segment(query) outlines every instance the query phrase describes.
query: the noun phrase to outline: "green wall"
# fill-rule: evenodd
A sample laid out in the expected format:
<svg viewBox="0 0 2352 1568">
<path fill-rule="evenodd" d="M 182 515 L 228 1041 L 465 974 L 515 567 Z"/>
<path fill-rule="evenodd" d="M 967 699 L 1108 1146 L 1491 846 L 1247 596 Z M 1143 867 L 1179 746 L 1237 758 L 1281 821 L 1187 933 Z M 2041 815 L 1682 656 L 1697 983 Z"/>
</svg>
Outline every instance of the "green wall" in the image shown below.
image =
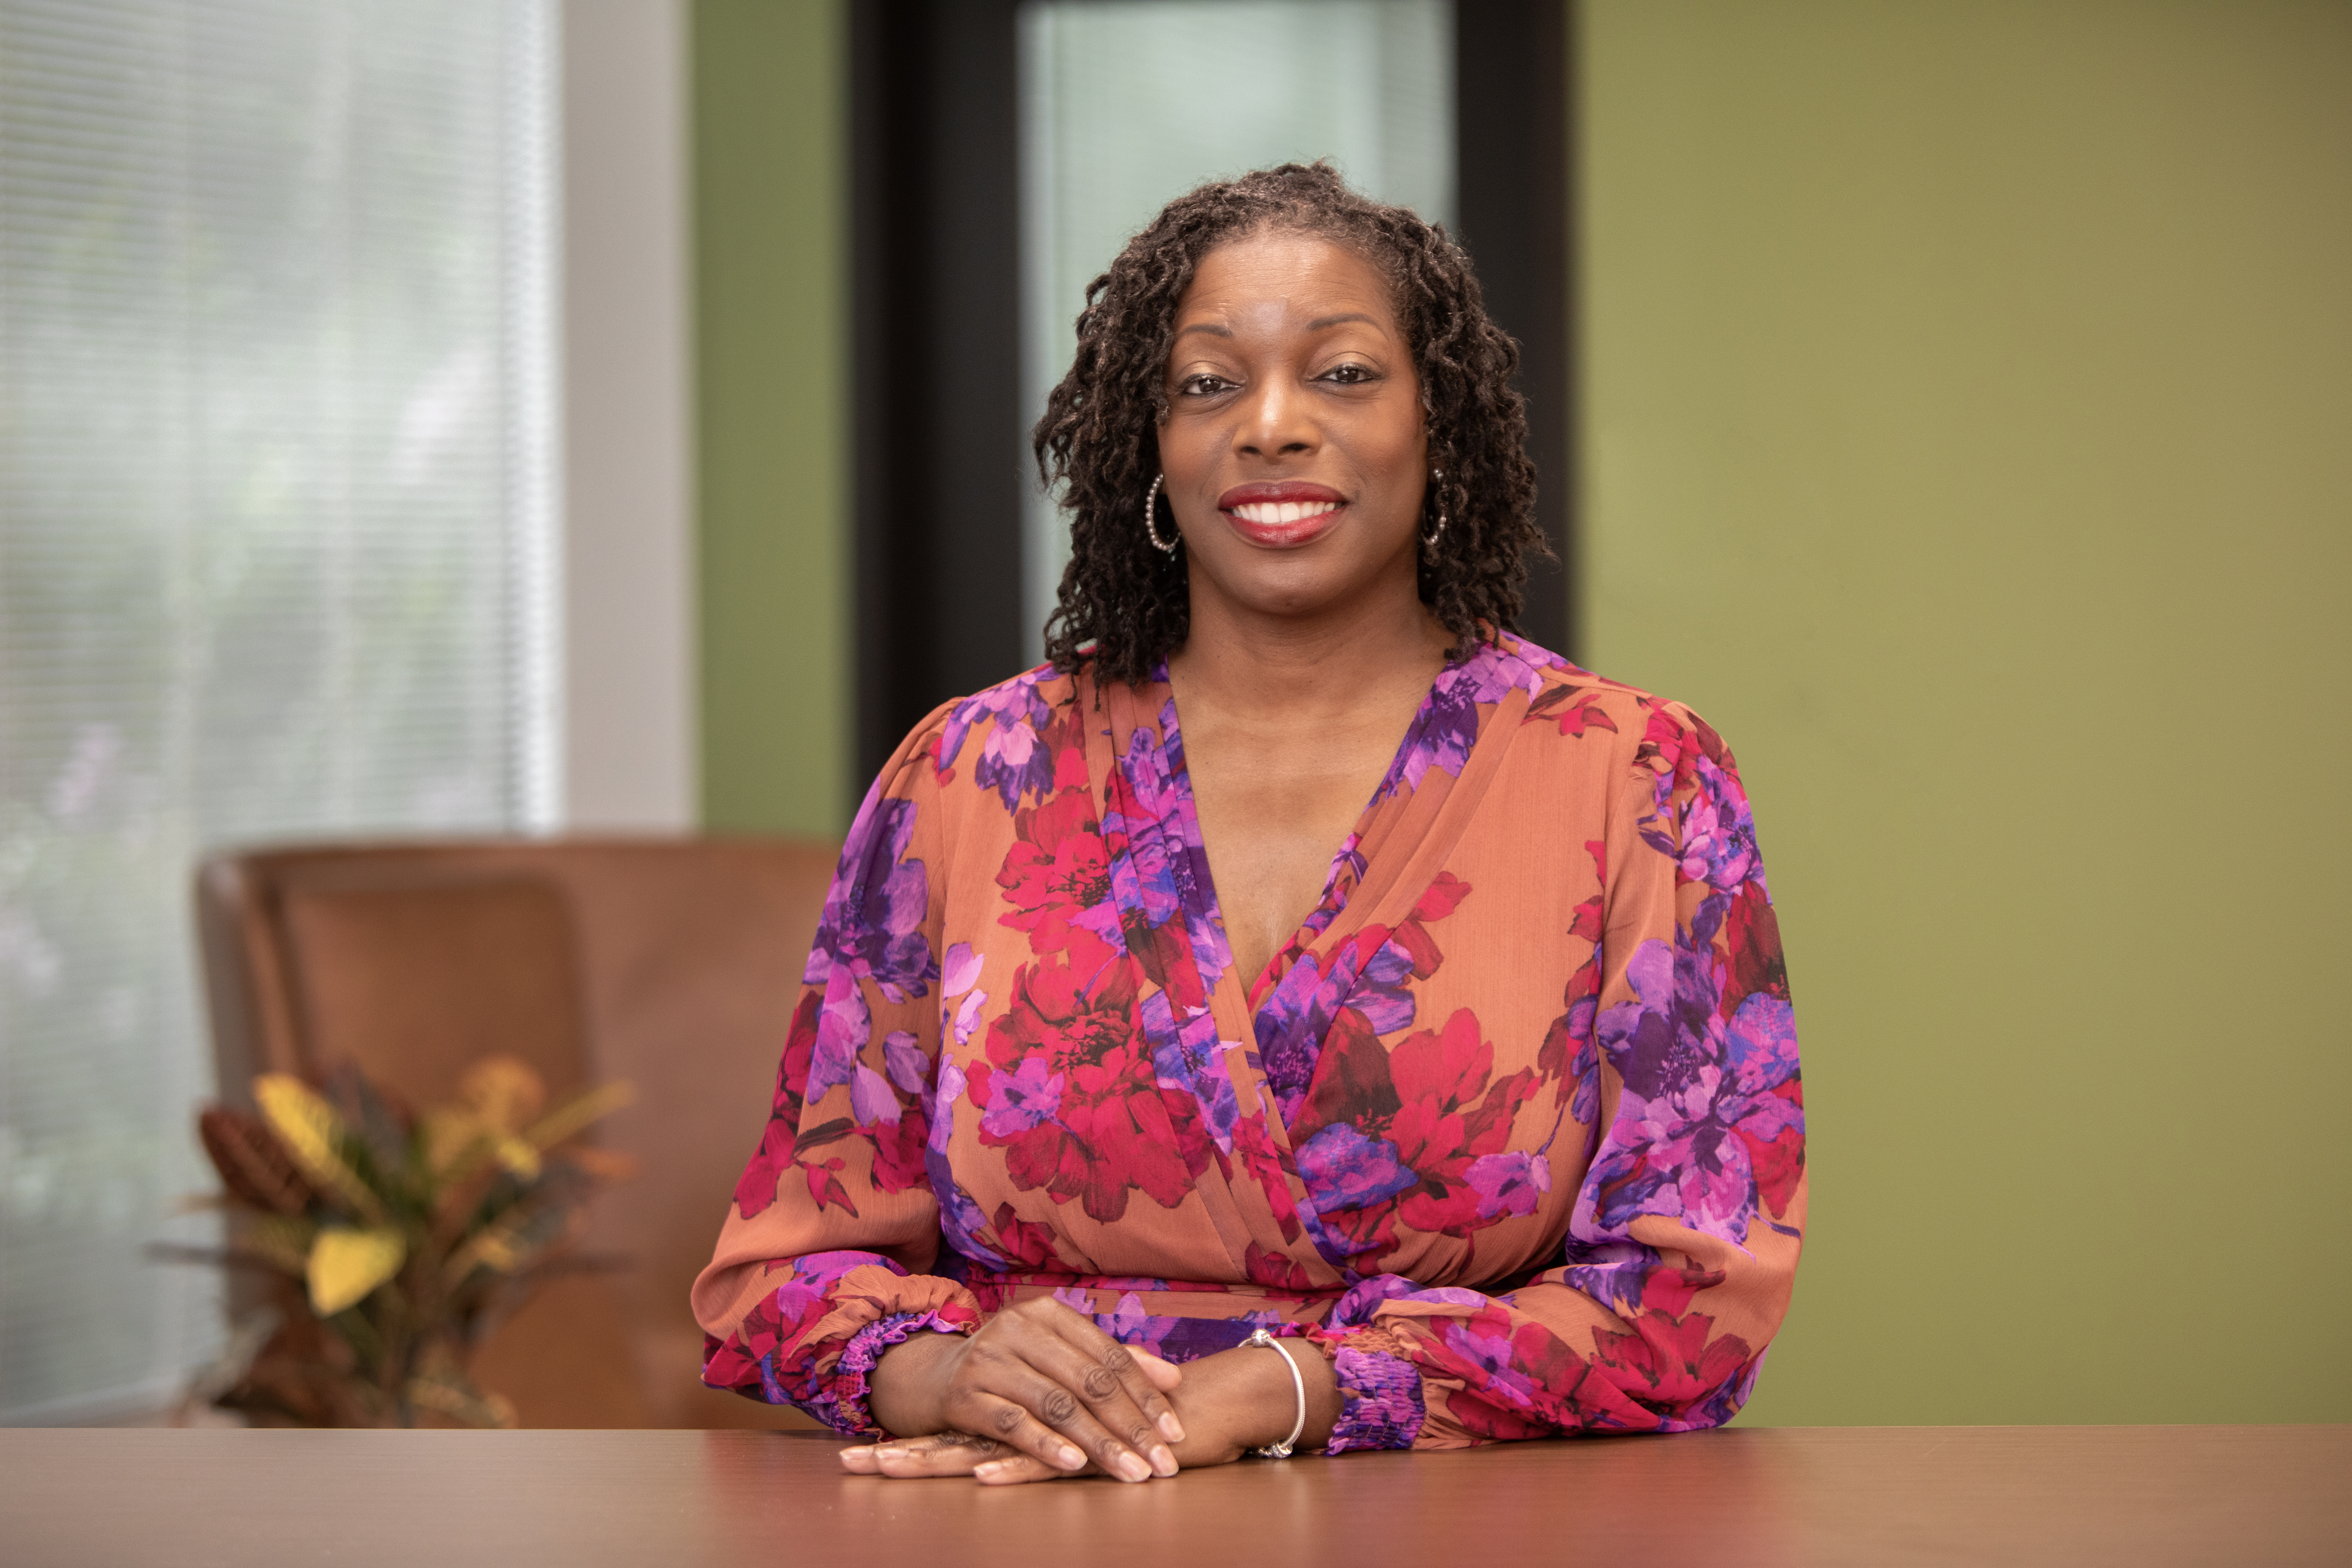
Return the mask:
<svg viewBox="0 0 2352 1568">
<path fill-rule="evenodd" d="M 839 834 L 848 824 L 851 715 L 846 263 L 845 32 L 840 0 L 694 0 L 693 36 L 703 825 L 710 830 Z"/>
<path fill-rule="evenodd" d="M 1601 670 L 1695 702 L 1733 742 L 1756 798 L 1805 1039 L 1813 1177 L 1812 1234 L 1791 1319 L 1747 1418 L 1758 1424 L 2342 1420 L 2352 1392 L 2346 1213 L 2352 1208 L 2346 974 L 2352 556 L 2352 7 L 2343 4 L 1593 0 L 1583 9 L 1588 657 Z"/>
</svg>

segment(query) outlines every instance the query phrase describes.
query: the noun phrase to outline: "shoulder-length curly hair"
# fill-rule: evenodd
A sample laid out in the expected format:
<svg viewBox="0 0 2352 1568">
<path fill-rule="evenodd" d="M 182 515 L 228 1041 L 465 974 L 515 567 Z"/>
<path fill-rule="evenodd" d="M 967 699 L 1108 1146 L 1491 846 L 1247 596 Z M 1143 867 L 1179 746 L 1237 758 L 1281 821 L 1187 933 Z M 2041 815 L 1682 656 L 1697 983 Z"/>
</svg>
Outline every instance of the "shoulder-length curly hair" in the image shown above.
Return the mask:
<svg viewBox="0 0 2352 1568">
<path fill-rule="evenodd" d="M 1352 249 L 1384 273 L 1421 381 L 1432 468 L 1444 475 L 1424 503 L 1447 518 L 1435 562 L 1422 562 L 1419 595 L 1456 639 L 1453 658 L 1465 658 L 1493 629 L 1515 626 L 1529 557 L 1550 553 L 1534 520 L 1535 470 L 1526 453 L 1526 405 L 1511 384 L 1519 355 L 1516 342 L 1487 318 L 1469 258 L 1446 234 L 1409 209 L 1375 203 L 1351 191 L 1328 163 L 1281 165 L 1202 186 L 1169 204 L 1087 289 L 1072 367 L 1051 394 L 1032 439 L 1042 481 L 1066 486 L 1062 500 L 1072 514 L 1072 552 L 1046 630 L 1045 651 L 1055 668 L 1070 673 L 1091 658 L 1098 679 L 1140 685 L 1189 633 L 1189 598 L 1182 554 L 1162 554 L 1146 539 L 1141 509 L 1156 468 L 1157 427 L 1168 412 L 1164 381 L 1177 305 L 1203 258 L 1221 244 L 1267 229 L 1310 234 Z"/>
</svg>

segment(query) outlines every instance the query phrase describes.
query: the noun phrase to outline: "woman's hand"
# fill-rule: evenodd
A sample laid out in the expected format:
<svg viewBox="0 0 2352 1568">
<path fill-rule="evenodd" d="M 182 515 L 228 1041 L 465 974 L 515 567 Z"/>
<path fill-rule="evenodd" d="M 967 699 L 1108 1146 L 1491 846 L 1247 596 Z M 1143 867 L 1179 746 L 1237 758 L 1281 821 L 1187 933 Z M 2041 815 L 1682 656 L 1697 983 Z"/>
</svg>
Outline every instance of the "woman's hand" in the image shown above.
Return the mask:
<svg viewBox="0 0 2352 1568">
<path fill-rule="evenodd" d="M 908 1439 L 844 1451 L 844 1464 L 855 1472 L 908 1476 L 964 1473 L 996 1456 L 1020 1456 L 1055 1475 L 1091 1468 L 1133 1482 L 1175 1473 L 1180 1461 L 1170 1445 L 1186 1442 L 1187 1429 L 1166 1396 L 1181 1377 L 1174 1367 L 1156 1357 L 1130 1352 L 1085 1316 L 1049 1298 L 1009 1307 L 968 1336 L 922 1333 L 885 1353 L 868 1379 L 871 1406 L 877 1423 Z"/>
<path fill-rule="evenodd" d="M 1173 1443 L 1175 1468 L 1200 1468 L 1226 1463 L 1288 1436 L 1297 1416 L 1297 1391 L 1276 1356 L 1295 1352 L 1307 1395 L 1307 1422 L 1299 1441 L 1301 1448 L 1323 1446 L 1340 1412 L 1340 1398 L 1330 1363 L 1301 1342 L 1292 1340 L 1284 1352 L 1245 1346 L 1205 1357 L 1179 1370 L 1143 1352 L 1131 1352 L 1136 1363 L 1147 1367 L 1175 1409 L 1184 1436 Z M 971 1475 L 985 1484 L 1015 1484 L 1088 1472 L 1096 1466 L 1055 1466 L 1028 1452 L 957 1430 L 844 1450 L 844 1465 L 855 1472 L 902 1477 Z"/>
</svg>

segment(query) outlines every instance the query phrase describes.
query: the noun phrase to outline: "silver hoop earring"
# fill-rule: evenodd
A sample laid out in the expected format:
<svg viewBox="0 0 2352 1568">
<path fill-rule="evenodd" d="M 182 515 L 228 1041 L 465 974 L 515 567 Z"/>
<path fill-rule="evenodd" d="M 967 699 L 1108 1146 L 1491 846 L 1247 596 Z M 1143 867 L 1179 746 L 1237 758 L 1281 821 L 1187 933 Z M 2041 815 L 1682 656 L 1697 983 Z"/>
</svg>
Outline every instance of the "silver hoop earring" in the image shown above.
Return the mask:
<svg viewBox="0 0 2352 1568">
<path fill-rule="evenodd" d="M 1442 489 L 1444 476 L 1442 470 L 1433 470 L 1432 482 L 1440 489 L 1437 503 L 1437 515 L 1434 526 L 1422 540 L 1423 558 L 1433 564 L 1438 555 L 1438 546 L 1448 522 L 1448 518 L 1444 507 Z"/>
<path fill-rule="evenodd" d="M 1177 541 L 1163 542 L 1157 532 L 1155 512 L 1156 500 L 1164 481 L 1163 474 L 1155 478 L 1147 497 L 1143 510 L 1147 534 L 1152 545 L 1162 552 L 1173 555 L 1181 540 L 1181 532 Z"/>
</svg>

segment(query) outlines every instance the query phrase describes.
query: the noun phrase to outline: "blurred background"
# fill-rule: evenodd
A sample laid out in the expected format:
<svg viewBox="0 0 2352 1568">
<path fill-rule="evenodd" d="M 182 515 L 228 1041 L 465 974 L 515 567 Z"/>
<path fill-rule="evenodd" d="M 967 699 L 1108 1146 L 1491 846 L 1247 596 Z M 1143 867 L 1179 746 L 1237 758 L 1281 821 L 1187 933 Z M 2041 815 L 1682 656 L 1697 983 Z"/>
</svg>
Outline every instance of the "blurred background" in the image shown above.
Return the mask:
<svg viewBox="0 0 2352 1568">
<path fill-rule="evenodd" d="M 198 857 L 226 845 L 391 834 L 703 833 L 837 838 L 873 765 L 921 711 L 1034 660 L 1064 544 L 1026 468 L 1024 431 L 1064 361 L 1085 284 L 1163 200 L 1207 176 L 1317 155 L 1464 237 L 1501 322 L 1521 339 L 1557 572 L 1537 581 L 1527 628 L 1586 666 L 1695 704 L 1739 752 L 1785 931 L 1807 1062 L 1814 1224 L 1795 1303 L 1748 1424 L 2308 1421 L 2338 1418 L 2349 1395 L 2352 1036 L 2342 1000 L 2352 858 L 2352 2 L 2328 0 L 0 0 L 0 1421 L 122 1420 L 163 1406 L 222 1342 L 219 1283 L 142 1258 L 145 1243 L 207 1235 L 173 1200 L 207 1185 L 189 1113 L 215 1087 L 188 887 Z M 667 1223 L 714 1234 L 722 1195 Z"/>
</svg>

